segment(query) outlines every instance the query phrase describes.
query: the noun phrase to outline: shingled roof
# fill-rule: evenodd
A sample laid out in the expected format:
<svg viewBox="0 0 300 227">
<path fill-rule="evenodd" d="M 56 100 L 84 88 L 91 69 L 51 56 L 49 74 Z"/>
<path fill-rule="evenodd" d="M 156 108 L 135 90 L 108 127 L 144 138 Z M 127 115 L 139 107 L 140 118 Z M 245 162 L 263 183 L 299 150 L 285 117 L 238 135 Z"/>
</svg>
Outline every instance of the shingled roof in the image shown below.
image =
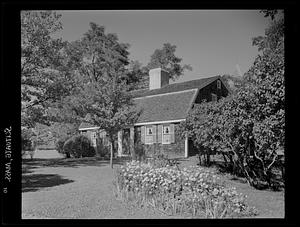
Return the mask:
<svg viewBox="0 0 300 227">
<path fill-rule="evenodd" d="M 95 126 L 89 123 L 89 122 L 84 121 L 82 122 L 81 123 L 79 127 L 79 131 L 80 130 L 91 128 L 94 128 Z M 90 114 L 87 114 L 85 118 L 85 120 L 89 121 L 88 120 L 90 119 Z"/>
<path fill-rule="evenodd" d="M 158 89 L 148 90 L 150 89 L 143 89 L 130 92 L 133 96 L 133 98 L 138 110 L 141 110 L 141 114 L 137 122 L 138 123 L 145 123 L 163 121 L 168 121 L 185 119 L 190 109 L 198 91 L 214 81 L 222 77 L 219 76 L 215 76 L 213 77 L 205 78 L 178 83 L 170 84 Z M 86 128 L 90 128 L 94 126 L 84 122 L 80 125 L 79 129 Z"/>
<path fill-rule="evenodd" d="M 133 99 L 136 105 L 138 110 L 141 110 L 141 114 L 138 119 L 137 123 L 143 123 L 159 121 L 167 121 L 185 119 L 195 97 L 198 89 L 187 90 L 187 91 L 164 94 L 146 97 L 139 98 Z"/>
<path fill-rule="evenodd" d="M 214 77 L 205 78 L 194 80 L 178 83 L 170 84 L 163 87 L 159 89 L 155 89 L 151 90 L 147 89 L 144 89 L 133 91 L 130 93 L 132 94 L 134 98 L 147 96 L 161 94 L 174 92 L 192 89 L 197 88 L 201 89 L 217 79 L 219 79 L 222 77 L 218 76 L 212 76 Z"/>
</svg>

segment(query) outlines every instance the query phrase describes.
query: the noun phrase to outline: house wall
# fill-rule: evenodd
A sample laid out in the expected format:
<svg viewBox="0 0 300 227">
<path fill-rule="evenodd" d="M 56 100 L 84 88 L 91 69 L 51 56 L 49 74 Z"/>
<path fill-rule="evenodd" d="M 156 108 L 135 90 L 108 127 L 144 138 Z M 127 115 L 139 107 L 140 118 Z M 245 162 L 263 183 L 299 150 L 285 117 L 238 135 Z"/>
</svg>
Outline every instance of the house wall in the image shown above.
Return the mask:
<svg viewBox="0 0 300 227">
<path fill-rule="evenodd" d="M 96 147 L 96 142 L 97 134 L 98 130 L 85 130 L 80 132 L 82 133 L 80 134 L 84 135 L 90 139 L 93 146 Z"/>
<path fill-rule="evenodd" d="M 198 95 L 195 101 L 195 103 L 199 104 L 200 103 L 205 99 L 207 102 L 212 101 L 211 96 L 212 93 L 216 94 L 218 97 L 219 100 L 221 97 L 225 97 L 228 95 L 228 91 L 224 85 L 225 84 L 221 83 L 221 89 L 218 89 L 217 86 L 217 80 L 205 87 L 200 90 Z"/>
<path fill-rule="evenodd" d="M 185 139 L 180 137 L 180 135 L 178 131 L 179 123 L 174 123 L 174 130 L 175 142 L 170 144 L 155 143 L 151 144 L 143 144 L 145 151 L 146 156 L 150 157 L 158 153 L 156 152 L 160 152 L 166 155 L 170 158 L 184 157 L 185 155 Z M 135 127 L 135 142 L 140 141 L 141 141 L 141 133 L 140 133 L 142 126 L 139 126 Z M 158 133 L 155 134 L 158 135 Z"/>
<path fill-rule="evenodd" d="M 153 144 L 143 144 L 147 156 L 152 156 L 156 152 L 161 152 L 165 154 L 170 158 L 183 157 L 185 156 L 185 139 L 180 137 L 178 131 L 179 123 L 174 123 L 175 138 L 175 142 L 170 144 L 162 144 L 161 142 L 157 142 Z M 223 83 L 221 83 L 221 89 L 217 89 L 217 80 L 205 87 L 200 90 L 198 95 L 195 100 L 195 103 L 201 103 L 205 98 L 207 101 L 211 101 L 211 94 L 213 93 L 217 95 L 218 99 L 222 97 L 226 97 L 229 93 Z M 141 141 L 141 130 L 142 126 L 135 126 L 133 136 L 134 134 L 134 138 L 128 138 L 130 133 L 124 134 L 123 135 L 123 139 L 122 143 L 123 143 L 122 149 L 124 154 L 126 153 L 129 154 L 133 148 L 129 146 L 130 144 L 130 139 L 134 140 L 135 145 L 139 141 Z M 190 156 L 194 155 L 198 152 L 197 148 L 193 145 L 193 141 L 189 140 L 188 143 L 188 155 Z M 91 131 L 89 130 L 85 132 L 82 132 L 91 138 Z M 103 136 L 100 135 L 100 138 L 104 139 Z M 128 139 L 125 142 L 124 138 Z M 158 124 L 156 128 L 158 130 Z M 116 148 L 118 145 L 116 142 Z M 155 134 L 158 136 L 158 133 Z"/>
</svg>

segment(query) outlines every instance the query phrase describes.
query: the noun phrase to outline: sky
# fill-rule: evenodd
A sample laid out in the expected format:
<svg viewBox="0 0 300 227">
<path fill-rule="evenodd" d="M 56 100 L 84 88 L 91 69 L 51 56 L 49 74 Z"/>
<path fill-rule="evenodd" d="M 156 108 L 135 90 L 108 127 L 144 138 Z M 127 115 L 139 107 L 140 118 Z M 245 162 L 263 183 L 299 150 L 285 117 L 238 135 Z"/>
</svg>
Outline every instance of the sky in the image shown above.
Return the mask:
<svg viewBox="0 0 300 227">
<path fill-rule="evenodd" d="M 252 38 L 260 35 L 264 35 L 265 30 L 268 26 L 270 20 L 266 18 L 257 10 L 152 10 L 142 10 L 130 11 L 126 10 L 104 11 L 56 11 L 62 15 L 61 19 L 64 29 L 55 35 L 69 41 L 80 39 L 84 33 L 88 31 L 90 22 L 94 22 L 105 27 L 106 33 L 117 33 L 120 42 L 129 43 L 130 60 L 137 60 L 145 65 L 150 61 L 150 57 L 153 53 L 155 49 L 162 48 L 164 43 L 168 42 L 177 46 L 175 54 L 182 59 L 182 63 L 192 65 L 193 71 L 187 71 L 175 82 L 180 82 L 218 75 L 229 74 L 235 74 L 238 67 L 243 75 L 249 69 L 258 53 L 257 47 L 252 46 Z"/>
</svg>

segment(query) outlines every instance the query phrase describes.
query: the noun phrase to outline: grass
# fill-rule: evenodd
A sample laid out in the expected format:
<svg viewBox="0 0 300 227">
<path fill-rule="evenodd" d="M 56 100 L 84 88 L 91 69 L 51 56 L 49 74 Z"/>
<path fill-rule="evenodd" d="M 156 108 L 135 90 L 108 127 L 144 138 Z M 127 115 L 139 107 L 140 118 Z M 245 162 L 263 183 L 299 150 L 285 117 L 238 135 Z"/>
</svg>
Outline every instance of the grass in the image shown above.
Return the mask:
<svg viewBox="0 0 300 227">
<path fill-rule="evenodd" d="M 258 190 L 254 188 L 247 184 L 246 180 L 242 178 L 237 178 L 232 175 L 220 173 L 215 167 L 207 167 L 213 169 L 224 182 L 228 185 L 236 188 L 238 192 L 247 195 L 247 201 L 250 206 L 256 207 L 260 214 L 255 218 L 284 218 L 284 210 L 285 210 L 284 206 L 285 202 L 284 195 L 284 191 Z M 179 167 L 181 168 L 192 165 L 197 165 L 198 161 L 196 157 L 189 157 L 191 158 L 179 160 Z"/>
<path fill-rule="evenodd" d="M 69 203 L 69 201 L 56 205 L 60 200 L 62 189 L 67 188 L 72 184 L 76 184 L 75 187 L 71 186 L 72 190 L 79 191 L 83 197 L 83 201 L 84 203 L 87 190 L 94 190 L 96 185 L 99 181 L 98 190 L 100 191 L 108 187 L 106 183 L 110 182 L 112 176 L 110 175 L 111 170 L 108 166 L 109 161 L 95 158 L 69 159 L 54 158 L 52 159 L 44 159 L 34 158 L 34 160 L 23 160 L 22 166 L 23 178 L 23 186 L 24 192 L 39 193 L 40 189 L 49 189 L 53 190 L 57 187 L 57 196 L 53 195 L 49 193 L 49 200 L 49 204 L 53 200 L 53 207 L 59 207 Z M 219 177 L 225 181 L 225 183 L 236 188 L 238 192 L 248 196 L 247 201 L 250 206 L 256 207 L 259 212 L 259 215 L 253 218 L 284 218 L 284 191 L 257 190 L 247 184 L 243 179 L 235 178 L 229 174 L 224 174 L 217 172 L 217 169 L 214 169 L 217 173 Z M 197 165 L 198 160 L 194 157 L 189 157 L 191 158 L 178 160 L 180 169 L 181 168 L 192 165 Z M 36 196 L 32 198 L 33 203 L 24 203 L 24 204 L 37 212 L 39 207 L 35 207 Z M 48 197 L 44 197 L 44 194 L 38 195 L 42 198 L 38 198 L 47 206 L 48 202 L 44 202 Z M 97 192 L 92 192 L 94 197 L 90 200 L 93 201 L 99 196 Z M 115 160 L 114 164 L 122 164 L 122 160 Z M 116 202 L 114 209 L 118 210 L 120 205 Z M 106 196 L 110 195 L 111 190 L 107 188 L 107 192 Z M 73 196 L 66 194 L 70 200 L 73 201 Z M 100 174 L 91 174 L 91 172 L 97 172 L 101 169 Z M 94 216 L 97 217 L 101 217 L 97 215 L 106 215 L 102 212 Z M 109 180 L 103 184 L 103 181 L 102 177 Z M 26 197 L 34 196 L 28 193 Z M 62 213 L 54 215 L 53 216 L 58 217 Z M 63 215 L 65 216 L 72 215 L 67 213 Z M 67 206 L 65 212 L 69 212 Z M 124 207 L 124 213 L 128 212 Z M 51 217 L 49 213 L 46 217 Z M 79 187 L 85 187 L 81 190 Z M 104 197 L 102 202 L 106 201 Z M 103 175 L 107 173 L 107 177 Z"/>
<path fill-rule="evenodd" d="M 27 219 L 51 218 L 68 219 L 72 218 L 85 219 L 155 219 L 166 218 L 155 210 L 144 208 L 137 208 L 125 203 L 116 200 L 113 194 L 112 187 L 112 181 L 115 169 L 111 169 L 108 160 L 102 160 L 95 158 L 83 158 L 79 159 L 47 159 L 22 160 L 22 218 Z M 117 167 L 118 160 L 115 161 Z"/>
</svg>

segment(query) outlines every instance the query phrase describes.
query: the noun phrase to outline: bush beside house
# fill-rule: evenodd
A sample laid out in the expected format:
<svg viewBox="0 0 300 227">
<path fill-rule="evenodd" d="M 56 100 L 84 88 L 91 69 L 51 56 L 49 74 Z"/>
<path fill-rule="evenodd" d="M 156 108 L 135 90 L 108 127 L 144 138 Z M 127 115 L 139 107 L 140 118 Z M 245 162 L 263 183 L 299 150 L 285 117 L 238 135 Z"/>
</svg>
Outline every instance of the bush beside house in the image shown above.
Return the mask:
<svg viewBox="0 0 300 227">
<path fill-rule="evenodd" d="M 55 146 L 56 150 L 60 153 L 65 155 L 66 158 L 70 158 L 70 153 L 64 151 L 63 147 L 64 147 L 65 142 L 70 138 L 67 137 L 63 137 L 65 138 L 60 138 L 56 141 Z"/>
<path fill-rule="evenodd" d="M 92 157 L 96 155 L 95 149 L 91 144 L 91 143 L 90 139 L 83 135 L 77 135 L 72 137 L 65 142 L 63 146 L 63 154 L 64 152 L 67 156 L 68 154 L 72 157 L 78 158 L 83 157 Z M 59 142 L 61 147 L 61 143 L 59 141 Z"/>
</svg>

